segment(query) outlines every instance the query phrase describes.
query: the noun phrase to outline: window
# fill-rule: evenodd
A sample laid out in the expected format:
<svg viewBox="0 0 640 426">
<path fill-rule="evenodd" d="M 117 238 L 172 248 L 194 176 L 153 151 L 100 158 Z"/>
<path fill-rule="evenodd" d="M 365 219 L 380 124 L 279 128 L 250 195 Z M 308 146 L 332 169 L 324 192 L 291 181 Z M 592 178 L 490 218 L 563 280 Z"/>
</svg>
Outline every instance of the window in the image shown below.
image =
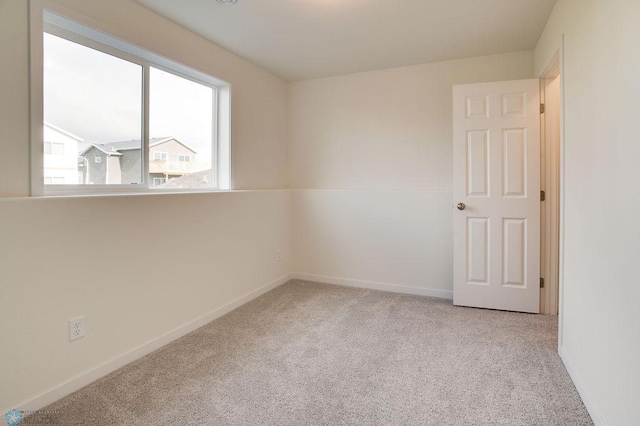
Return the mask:
<svg viewBox="0 0 640 426">
<path fill-rule="evenodd" d="M 43 142 L 43 133 L 33 131 L 33 164 L 44 164 L 32 169 L 32 195 L 46 195 L 76 193 L 145 192 L 164 184 L 168 180 L 156 176 L 170 176 L 178 182 L 169 190 L 210 189 L 230 189 L 230 87 L 228 83 L 160 56 L 78 22 L 77 16 L 72 21 L 51 10 L 43 10 L 42 26 L 32 24 L 32 52 L 37 52 L 41 41 L 42 60 L 32 54 L 33 129 L 44 123 L 44 134 L 65 142 Z M 44 178 L 57 170 L 63 170 L 67 179 Z M 42 155 L 65 157 L 58 160 L 40 161 Z M 42 105 L 40 118 L 38 105 Z"/>
<path fill-rule="evenodd" d="M 44 142 L 44 153 L 47 155 L 53 155 L 64 156 L 65 154 L 65 147 L 64 143 L 46 142 Z"/>
<path fill-rule="evenodd" d="M 164 152 L 156 152 L 158 151 L 154 152 L 153 160 L 156 161 L 166 161 L 168 157 L 168 153 Z"/>
</svg>

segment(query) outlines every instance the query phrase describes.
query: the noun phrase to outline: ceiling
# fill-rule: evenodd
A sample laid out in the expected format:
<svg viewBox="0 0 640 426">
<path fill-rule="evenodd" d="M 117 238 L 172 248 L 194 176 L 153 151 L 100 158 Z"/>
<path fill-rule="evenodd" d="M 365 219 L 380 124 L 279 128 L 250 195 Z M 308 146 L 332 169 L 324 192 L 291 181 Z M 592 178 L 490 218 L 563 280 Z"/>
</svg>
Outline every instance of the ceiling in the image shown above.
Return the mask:
<svg viewBox="0 0 640 426">
<path fill-rule="evenodd" d="M 212 0 L 134 0 L 287 80 L 292 81 L 492 54 L 533 49 L 557 0 L 240 0 L 234 5 L 224 5 Z"/>
</svg>

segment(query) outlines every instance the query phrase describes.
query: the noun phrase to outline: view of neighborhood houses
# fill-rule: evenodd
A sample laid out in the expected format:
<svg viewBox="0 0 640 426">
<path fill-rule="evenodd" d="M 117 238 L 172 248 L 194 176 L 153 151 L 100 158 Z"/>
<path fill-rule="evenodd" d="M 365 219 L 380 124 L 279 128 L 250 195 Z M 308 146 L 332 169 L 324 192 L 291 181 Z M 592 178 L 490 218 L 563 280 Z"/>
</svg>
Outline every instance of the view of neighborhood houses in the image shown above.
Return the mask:
<svg viewBox="0 0 640 426">
<path fill-rule="evenodd" d="M 68 184 L 142 184 L 141 140 L 88 144 L 81 138 L 49 123 L 44 122 L 44 183 L 57 185 Z M 197 162 L 197 151 L 175 137 L 151 138 L 149 144 L 149 173 L 147 181 L 150 187 L 157 188 L 167 187 L 180 188 L 209 187 L 210 183 L 211 162 Z M 169 181 L 175 179 L 174 183 Z"/>
<path fill-rule="evenodd" d="M 44 185 L 103 184 L 140 184 L 143 174 L 141 133 L 142 123 L 142 70 L 140 66 L 119 58 L 46 33 L 44 39 Z M 149 151 L 149 174 L 145 179 L 150 188 L 188 188 L 211 187 L 213 112 L 215 89 L 152 67 L 150 71 L 149 96 L 149 129 L 151 136 Z"/>
</svg>

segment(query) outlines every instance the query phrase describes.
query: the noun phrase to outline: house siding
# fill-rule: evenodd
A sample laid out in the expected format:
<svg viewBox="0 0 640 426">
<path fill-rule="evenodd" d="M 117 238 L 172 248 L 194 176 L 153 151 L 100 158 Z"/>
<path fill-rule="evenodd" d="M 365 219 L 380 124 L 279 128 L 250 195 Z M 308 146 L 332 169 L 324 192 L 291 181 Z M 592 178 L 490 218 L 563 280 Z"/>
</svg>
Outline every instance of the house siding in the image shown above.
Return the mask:
<svg viewBox="0 0 640 426">
<path fill-rule="evenodd" d="M 122 176 L 122 184 L 142 184 L 142 175 L 141 152 L 138 148 L 137 150 L 122 150 L 123 155 L 120 159 L 120 164 Z"/>
<path fill-rule="evenodd" d="M 178 161 L 178 154 L 190 155 L 192 163 L 196 161 L 196 153 L 190 149 L 173 139 L 152 147 L 150 149 L 150 158 L 153 162 L 155 152 L 164 152 L 168 154 L 167 161 Z M 210 162 L 210 159 L 202 159 L 207 162 Z"/>
<path fill-rule="evenodd" d="M 84 156 L 87 160 L 88 178 L 86 183 L 93 184 L 106 184 L 107 164 L 106 157 L 108 156 L 103 152 L 92 146 L 85 154 Z M 102 162 L 96 163 L 95 158 L 100 157 Z"/>
<path fill-rule="evenodd" d="M 117 156 L 107 156 L 107 184 L 122 184 L 122 174 L 120 164 L 120 158 Z"/>
<path fill-rule="evenodd" d="M 77 162 L 78 150 L 78 143 L 81 139 L 72 137 L 72 136 L 46 123 L 44 125 L 44 143 L 62 143 L 64 147 L 64 153 L 60 155 L 44 154 L 43 163 L 43 174 L 45 178 L 63 178 L 65 184 L 78 184 L 78 166 Z"/>
</svg>

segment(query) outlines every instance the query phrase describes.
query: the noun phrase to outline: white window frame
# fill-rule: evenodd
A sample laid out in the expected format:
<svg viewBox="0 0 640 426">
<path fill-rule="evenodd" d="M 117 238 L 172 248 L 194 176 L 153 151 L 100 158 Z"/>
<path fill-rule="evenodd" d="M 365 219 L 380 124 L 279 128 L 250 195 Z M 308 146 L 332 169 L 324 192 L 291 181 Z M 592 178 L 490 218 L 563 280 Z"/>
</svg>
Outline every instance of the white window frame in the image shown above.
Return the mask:
<svg viewBox="0 0 640 426">
<path fill-rule="evenodd" d="M 167 182 L 167 180 L 168 179 L 164 178 L 153 177 L 153 185 L 155 188 L 157 184 L 158 185 L 156 182 L 156 180 L 161 180 L 164 181 L 159 184 L 161 185 Z"/>
<path fill-rule="evenodd" d="M 158 151 L 154 151 L 153 153 L 153 157 L 152 161 L 168 161 L 169 154 L 166 152 Z M 163 159 L 156 159 L 156 155 L 158 154 L 162 154 Z"/>
<path fill-rule="evenodd" d="M 127 37 L 102 24 L 48 0 L 31 0 L 30 6 L 31 108 L 31 196 L 71 195 L 104 195 L 121 193 L 155 194 L 165 192 L 213 192 L 233 190 L 232 171 L 231 118 L 231 85 L 227 82 L 147 50 L 127 41 Z M 52 34 L 136 64 L 143 66 L 142 123 L 142 183 L 133 185 L 129 184 L 111 185 L 44 185 L 43 108 L 43 35 L 44 31 Z M 151 67 L 158 69 L 212 88 L 214 94 L 212 144 L 212 163 L 211 188 L 186 188 L 154 189 L 149 174 L 149 80 Z"/>
<path fill-rule="evenodd" d="M 177 161 L 180 162 L 191 162 L 191 158 L 192 156 L 188 154 L 177 154 Z M 181 158 L 185 158 L 183 159 L 181 161 Z"/>
</svg>

